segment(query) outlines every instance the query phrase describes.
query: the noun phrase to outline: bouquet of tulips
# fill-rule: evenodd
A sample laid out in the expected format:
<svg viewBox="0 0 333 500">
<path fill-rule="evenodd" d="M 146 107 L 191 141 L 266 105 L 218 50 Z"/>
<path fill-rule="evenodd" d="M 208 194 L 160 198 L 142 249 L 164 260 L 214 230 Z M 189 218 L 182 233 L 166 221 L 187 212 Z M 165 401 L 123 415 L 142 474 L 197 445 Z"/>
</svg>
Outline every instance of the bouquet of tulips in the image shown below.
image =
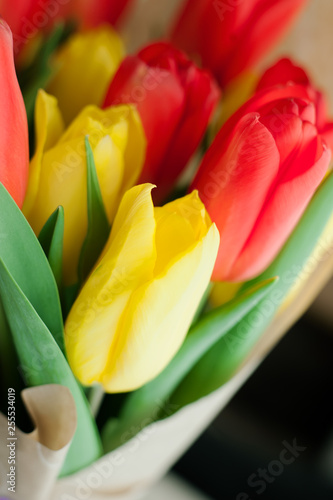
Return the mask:
<svg viewBox="0 0 333 500">
<path fill-rule="evenodd" d="M 260 75 L 256 67 L 307 2 L 303 0 L 241 1 L 179 0 L 175 19 L 163 37 L 128 55 L 120 32 L 135 8 L 135 0 L 21 0 L 16 7 L 8 0 L 0 0 L 0 285 L 0 340 L 1 404 L 0 495 L 23 500 L 123 499 L 136 498 L 149 482 L 161 475 L 222 407 L 250 372 L 248 361 L 265 337 L 272 348 L 275 327 L 281 335 L 330 277 L 328 265 L 313 284 L 322 264 L 332 261 L 333 235 L 333 175 L 330 171 L 333 125 L 329 120 L 325 97 L 298 64 L 284 57 Z M 29 435 L 28 412 L 36 429 Z M 313 285 L 310 297 L 301 297 Z"/>
</svg>

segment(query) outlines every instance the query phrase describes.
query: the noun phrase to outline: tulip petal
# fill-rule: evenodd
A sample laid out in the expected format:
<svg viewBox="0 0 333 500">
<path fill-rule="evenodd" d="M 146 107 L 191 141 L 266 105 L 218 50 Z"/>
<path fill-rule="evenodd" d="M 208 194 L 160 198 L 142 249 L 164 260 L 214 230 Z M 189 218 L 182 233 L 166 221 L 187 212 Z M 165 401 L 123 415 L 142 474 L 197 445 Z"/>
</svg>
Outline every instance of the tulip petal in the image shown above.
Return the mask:
<svg viewBox="0 0 333 500">
<path fill-rule="evenodd" d="M 58 99 L 66 124 L 70 123 L 86 105 L 93 105 L 100 106 L 104 99 L 110 81 L 124 56 L 124 47 L 119 35 L 109 26 L 105 25 L 93 31 L 75 34 L 65 44 L 56 56 L 54 64 L 59 68 L 47 90 Z M 81 77 L 84 71 L 84 78 Z"/>
<path fill-rule="evenodd" d="M 183 115 L 176 128 L 173 134 L 172 141 L 172 147 L 169 147 L 157 172 L 155 181 L 158 186 L 156 199 L 164 199 L 172 187 L 194 152 L 198 147 L 204 135 L 206 129 L 206 125 L 212 115 L 218 101 L 220 94 L 217 86 L 209 74 L 202 71 L 193 66 L 188 77 L 189 82 L 185 88 L 186 98 L 186 106 Z M 189 144 L 193 146 L 190 148 L 183 146 Z"/>
<path fill-rule="evenodd" d="M 146 139 L 140 117 L 133 105 L 119 105 L 102 110 L 95 106 L 87 106 L 70 125 L 57 144 L 65 143 L 72 138 L 81 135 L 88 135 L 93 148 L 97 172 L 100 182 L 103 199 L 110 222 L 112 222 L 115 211 L 125 191 L 134 185 L 138 179 L 145 159 Z"/>
<path fill-rule="evenodd" d="M 260 212 L 262 204 L 266 198 L 269 189 L 278 172 L 280 157 L 273 136 L 265 126 L 260 123 L 258 114 L 250 113 L 242 119 L 237 127 L 225 153 L 221 154 L 220 144 L 216 142 L 206 156 L 200 170 L 202 175 L 205 170 L 204 163 L 215 165 L 214 169 L 210 171 L 209 180 L 200 191 L 200 195 L 214 221 L 220 229 L 221 243 L 213 278 L 217 280 L 225 278 L 247 239 Z M 200 183 L 200 176 L 191 187 L 196 188 Z M 218 160 L 211 163 L 214 154 Z M 241 227 L 241 231 L 234 230 Z"/>
<path fill-rule="evenodd" d="M 180 347 L 185 337 L 204 291 L 208 285 L 215 260 L 219 243 L 219 235 L 215 225 L 211 225 L 205 237 L 190 249 L 182 253 L 180 258 L 172 263 L 163 273 L 134 292 L 128 305 L 122 326 L 122 332 L 109 360 L 107 368 L 103 377 L 103 384 L 108 392 L 121 392 L 134 390 L 146 383 L 160 373 L 173 357 Z"/>
<path fill-rule="evenodd" d="M 235 1 L 231 0 L 227 2 L 220 0 L 187 0 L 172 34 L 172 39 L 176 45 L 187 52 L 200 58 L 203 67 L 210 69 L 218 79 L 223 88 L 233 79 L 246 69 L 255 65 L 280 37 L 304 5 L 307 0 L 257 0 Z"/>
<path fill-rule="evenodd" d="M 308 85 L 310 82 L 308 77 L 306 73 L 302 68 L 295 65 L 293 63 L 290 59 L 286 58 L 282 58 L 276 63 L 265 71 L 256 87 L 257 92 L 263 89 L 278 85 L 285 85 L 289 83 L 296 83 L 304 85 Z"/>
<path fill-rule="evenodd" d="M 70 285 L 77 281 L 77 272 L 80 252 L 87 233 L 87 185 L 85 136 L 88 135 L 93 152 L 103 200 L 110 224 L 112 222 L 116 209 L 124 192 L 135 183 L 139 175 L 144 161 L 145 147 L 145 137 L 138 113 L 132 106 L 125 105 L 102 110 L 94 106 L 87 106 L 59 138 L 61 127 L 55 128 L 54 124 L 60 116 L 55 99 L 41 92 L 37 105 L 37 130 L 39 130 L 37 151 L 32 163 L 32 171 L 30 183 L 30 195 L 27 202 L 26 212 L 28 220 L 37 235 L 48 218 L 60 204 L 64 207 L 65 215 L 63 272 L 65 284 Z M 49 126 L 45 132 L 43 127 L 46 122 Z"/>
<path fill-rule="evenodd" d="M 98 25 L 102 23 L 115 24 L 127 6 L 132 0 L 98 0 L 96 3 L 96 0 L 74 0 L 70 2 L 74 16 L 79 14 L 84 28 Z"/>
<path fill-rule="evenodd" d="M 29 181 L 25 200 L 24 202 L 23 211 L 28 219 L 36 199 L 39 188 L 43 154 L 45 151 L 54 146 L 64 130 L 64 125 L 61 113 L 58 106 L 57 100 L 42 90 L 40 90 L 37 95 L 35 112 L 36 134 L 36 150 L 33 158 L 30 164 Z"/>
<path fill-rule="evenodd" d="M 156 238 L 157 258 L 154 270 L 154 275 L 156 276 L 164 272 L 170 263 L 178 259 L 182 252 L 186 252 L 201 239 L 206 235 L 207 229 L 212 223 L 199 196 L 197 191 L 193 191 L 192 193 L 182 198 L 173 201 L 160 208 L 155 208 L 156 230 Z"/>
<path fill-rule="evenodd" d="M 135 56 L 128 56 L 121 64 L 110 86 L 103 107 L 121 102 L 127 102 L 135 104 L 142 120 L 147 139 L 147 147 L 146 158 L 139 182 L 152 182 L 157 185 L 157 189 L 154 193 L 154 199 L 159 202 L 164 200 L 201 141 L 220 94 L 218 87 L 209 73 L 199 68 L 183 53 L 167 42 L 156 42 L 145 47 Z"/>
<path fill-rule="evenodd" d="M 297 159 L 276 185 L 274 190 L 266 201 L 251 234 L 228 277 L 231 280 L 244 281 L 255 276 L 267 266 L 277 254 L 302 215 L 314 192 L 320 184 L 328 168 L 331 157 L 331 151 L 318 144 L 323 153 L 311 163 L 311 150 L 318 139 L 316 135 L 310 144 L 303 146 L 303 151 Z M 313 126 L 309 124 L 304 124 L 304 134 L 307 138 L 316 132 Z M 256 258 L 260 248 L 260 259 Z"/>
<path fill-rule="evenodd" d="M 248 17 L 245 24 L 233 40 L 233 51 L 230 50 L 226 59 L 224 62 L 223 67 L 219 66 L 219 73 L 220 81 L 224 83 L 230 81 L 236 76 L 247 68 L 252 67 L 265 55 L 288 28 L 302 8 L 306 0 L 273 0 L 256 0 L 252 13 Z"/>
<path fill-rule="evenodd" d="M 161 208 L 154 209 L 151 198 L 151 184 L 134 187 L 126 193 L 118 210 L 109 240 L 94 270 L 84 286 L 68 317 L 65 338 L 68 357 L 74 372 L 82 383 L 89 385 L 99 381 L 107 392 L 121 392 L 137 388 L 158 374 L 171 359 L 180 346 L 185 337 L 197 308 L 209 282 L 219 245 L 219 234 L 216 226 L 212 224 L 196 191 Z M 169 249 L 170 238 L 174 241 Z"/>
<path fill-rule="evenodd" d="M 154 181 L 158 169 L 166 153 L 175 129 L 181 117 L 185 103 L 184 92 L 179 78 L 163 68 L 150 68 L 146 62 L 136 57 L 127 57 L 123 62 L 110 85 L 104 106 L 120 103 L 131 103 L 135 104 L 141 117 L 147 138 L 148 145 L 152 145 L 156 138 L 156 130 L 158 130 L 159 141 L 158 146 L 148 148 L 145 167 L 139 182 Z"/>
<path fill-rule="evenodd" d="M 13 55 L 13 41 L 11 32 L 5 21 L 0 16 L 0 98 L 1 120 L 0 143 L 0 183 L 3 183 L 6 188 L 19 206 L 22 207 L 27 185 L 29 160 L 28 129 L 26 111 L 15 71 Z"/>
<path fill-rule="evenodd" d="M 333 123 L 328 123 L 322 128 L 321 133 L 321 134 L 326 143 L 331 150 L 332 152 L 333 150 Z"/>
<path fill-rule="evenodd" d="M 100 381 L 100 375 L 107 365 L 112 344 L 116 342 L 124 320 L 124 310 L 134 290 L 143 281 L 149 280 L 152 276 L 156 258 L 156 251 L 154 242 L 155 232 L 155 225 L 154 212 L 151 196 L 152 185 L 136 186 L 126 193 L 121 203 L 108 241 L 103 253 L 90 277 L 73 306 L 66 323 L 66 346 L 69 360 L 76 376 L 86 385 Z"/>
<path fill-rule="evenodd" d="M 293 158 L 297 156 L 298 151 L 301 146 L 303 135 L 303 123 L 301 118 L 289 110 L 280 111 L 277 106 L 273 111 L 261 117 L 260 121 L 270 131 L 276 142 L 277 148 L 280 154 L 280 162 L 279 175 L 281 175 L 281 171 L 285 169 L 292 161 Z"/>
<path fill-rule="evenodd" d="M 140 116 L 135 107 L 131 105 L 127 106 L 118 106 L 115 108 L 120 113 L 124 112 L 128 122 L 128 137 L 127 146 L 124 153 L 125 165 L 125 169 L 121 193 L 122 194 L 137 182 L 141 173 L 145 159 L 147 142 L 144 130 Z"/>
</svg>

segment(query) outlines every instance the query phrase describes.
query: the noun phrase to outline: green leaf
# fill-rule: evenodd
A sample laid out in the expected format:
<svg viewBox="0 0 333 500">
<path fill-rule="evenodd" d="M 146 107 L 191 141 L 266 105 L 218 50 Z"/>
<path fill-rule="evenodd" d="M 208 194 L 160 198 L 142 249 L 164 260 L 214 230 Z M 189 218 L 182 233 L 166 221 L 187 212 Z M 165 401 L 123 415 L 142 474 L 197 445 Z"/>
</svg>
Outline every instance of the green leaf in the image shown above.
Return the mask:
<svg viewBox="0 0 333 500">
<path fill-rule="evenodd" d="M 0 257 L 3 261 L 16 282 L 54 337 L 62 350 L 64 345 L 63 336 L 63 323 L 59 297 L 56 283 L 53 274 L 43 250 L 31 228 L 24 216 L 2 184 L 0 182 Z"/>
<path fill-rule="evenodd" d="M 120 414 L 120 426 L 117 427 L 113 420 L 111 428 L 107 424 L 103 439 L 104 445 L 108 451 L 122 444 L 121 440 L 127 428 L 138 428 L 142 422 L 148 419 L 152 421 L 158 417 L 160 408 L 169 398 L 172 393 L 205 353 L 210 349 L 236 324 L 263 299 L 276 283 L 277 279 L 272 279 L 255 286 L 244 294 L 224 305 L 204 315 L 190 330 L 181 348 L 162 373 L 149 383 L 128 396 Z"/>
<path fill-rule="evenodd" d="M 333 211 L 333 175 L 331 173 L 315 194 L 299 223 L 275 260 L 261 276 L 245 284 L 241 293 L 259 282 L 277 276 L 281 277 L 276 286 L 256 308 L 252 311 L 222 339 L 201 359 L 176 390 L 171 397 L 171 402 L 181 407 L 202 397 L 217 389 L 232 377 L 237 369 L 249 354 L 258 340 L 269 325 L 287 294 L 298 279 L 301 272 L 312 253 Z"/>
<path fill-rule="evenodd" d="M 50 63 L 51 57 L 56 50 L 68 35 L 68 32 L 63 24 L 58 24 L 47 38 L 43 40 L 43 42 L 39 51 L 31 65 L 23 71 L 18 74 L 18 77 L 26 108 L 30 132 L 33 124 L 35 104 L 37 93 L 40 88 L 45 88 L 54 72 Z"/>
<path fill-rule="evenodd" d="M 82 248 L 79 265 L 79 276 L 82 284 L 86 279 L 97 260 L 108 238 L 110 231 L 110 226 L 105 211 L 96 170 L 93 153 L 87 136 L 85 139 L 87 162 L 87 196 L 88 218 L 88 228 L 87 235 Z"/>
<path fill-rule="evenodd" d="M 16 349 L 21 363 L 21 367 L 28 381 L 29 385 L 36 386 L 47 384 L 59 384 L 69 388 L 74 398 L 76 404 L 78 424 L 75 435 L 67 456 L 63 470 L 64 475 L 74 473 L 89 465 L 101 456 L 101 447 L 97 429 L 86 399 L 82 390 L 78 384 L 63 354 L 51 334 L 6 267 L 2 259 L 0 259 L 0 292 L 3 305 L 11 330 Z"/>
<path fill-rule="evenodd" d="M 63 247 L 64 225 L 64 211 L 62 206 L 59 206 L 48 219 L 41 231 L 38 238 L 41 245 L 47 257 L 59 290 L 60 289 L 62 280 L 62 265 Z"/>
</svg>

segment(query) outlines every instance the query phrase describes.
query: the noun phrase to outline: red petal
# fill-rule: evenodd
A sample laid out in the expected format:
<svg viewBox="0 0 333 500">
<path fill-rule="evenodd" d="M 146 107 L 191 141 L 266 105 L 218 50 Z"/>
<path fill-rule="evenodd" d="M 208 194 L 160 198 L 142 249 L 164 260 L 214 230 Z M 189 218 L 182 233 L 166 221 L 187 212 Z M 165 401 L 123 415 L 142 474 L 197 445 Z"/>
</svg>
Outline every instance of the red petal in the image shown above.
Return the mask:
<svg viewBox="0 0 333 500">
<path fill-rule="evenodd" d="M 0 180 L 13 197 L 18 205 L 22 206 L 27 184 L 29 160 L 28 137 L 27 117 L 23 100 L 16 76 L 13 57 L 13 47 L 11 31 L 6 23 L 0 18 L 0 85 L 1 89 L 0 94 L 1 121 L 0 136 Z"/>
<path fill-rule="evenodd" d="M 200 168 L 200 175 L 191 187 L 198 189 L 200 197 L 204 203 L 213 221 L 217 224 L 221 238 L 221 244 L 214 271 L 213 279 L 224 280 L 252 230 L 268 191 L 278 171 L 279 165 L 279 154 L 272 136 L 265 126 L 261 124 L 257 114 L 251 113 L 243 118 L 236 129 L 226 150 L 225 145 L 220 149 L 221 144 L 214 142 L 210 156 L 205 158 Z M 210 162 L 212 155 L 216 155 L 216 161 Z"/>
<path fill-rule="evenodd" d="M 323 149 L 314 126 L 306 123 L 304 127 L 303 146 L 297 159 L 285 173 L 276 186 L 274 192 L 270 194 L 264 205 L 251 234 L 227 279 L 233 281 L 240 281 L 247 280 L 255 276 L 265 269 L 275 257 L 296 225 L 315 191 L 321 182 L 328 168 L 331 156 L 330 150 Z"/>
<path fill-rule="evenodd" d="M 263 89 L 278 85 L 285 85 L 291 82 L 295 84 L 305 85 L 309 85 L 310 83 L 309 79 L 306 73 L 302 68 L 295 65 L 291 60 L 287 58 L 281 59 L 275 64 L 266 70 L 266 71 L 262 76 L 257 86 L 256 91 L 259 91 Z"/>
<path fill-rule="evenodd" d="M 228 60 L 225 61 L 224 67 L 220 68 L 218 79 L 224 87 L 225 85 L 247 68 L 252 67 L 267 53 L 280 37 L 287 29 L 301 9 L 307 0 L 266 0 L 259 0 L 250 16 L 248 16 L 247 23 L 244 27 L 240 35 L 235 42 L 233 51 L 229 52 Z"/>
<path fill-rule="evenodd" d="M 201 71 L 194 67 L 189 79 L 186 88 L 186 105 L 181 119 L 173 135 L 170 145 L 160 166 L 156 180 L 157 189 L 153 196 L 156 202 L 162 201 L 168 193 L 185 166 L 201 142 L 209 121 L 219 99 L 220 92 L 209 74 Z"/>
<path fill-rule="evenodd" d="M 167 151 L 172 137 L 182 115 L 185 104 L 185 98 L 184 91 L 178 77 L 169 71 L 156 68 L 151 68 L 144 62 L 137 57 L 127 57 L 121 65 L 110 87 L 103 107 L 121 103 L 132 103 L 136 105 L 142 120 L 147 139 L 147 148 L 146 161 L 139 182 L 155 182 L 159 167 Z"/>
</svg>

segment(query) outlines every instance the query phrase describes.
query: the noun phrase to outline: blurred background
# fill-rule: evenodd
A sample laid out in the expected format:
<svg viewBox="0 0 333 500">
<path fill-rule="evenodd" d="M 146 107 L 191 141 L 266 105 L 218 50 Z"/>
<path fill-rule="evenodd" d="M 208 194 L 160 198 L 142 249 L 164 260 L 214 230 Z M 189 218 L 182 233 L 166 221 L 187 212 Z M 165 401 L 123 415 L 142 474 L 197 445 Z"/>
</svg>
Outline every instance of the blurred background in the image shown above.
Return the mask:
<svg viewBox="0 0 333 500">
<path fill-rule="evenodd" d="M 171 474 L 150 493 L 146 500 L 163 500 L 171 498 L 178 500 L 203 500 L 207 499 L 230 500 L 251 500 L 256 498 L 274 500 L 333 500 L 333 407 L 332 403 L 333 368 L 333 281 L 330 281 L 312 306 L 283 338 L 207 430 L 176 465 Z M 333 9 L 333 0 L 309 0 L 308 7 L 282 42 L 262 65 L 262 70 L 279 57 L 287 55 L 305 66 L 314 80 L 329 96 L 331 113 L 333 111 L 333 33 L 332 29 Z M 181 4 L 181 0 L 138 0 L 135 13 L 126 29 L 125 36 L 130 47 L 134 49 L 153 36 L 162 36 Z M 303 451 L 295 451 L 295 460 L 288 465 L 279 466 L 279 456 L 286 446 L 285 442 L 292 447 L 293 443 Z M 144 16 L 145 24 L 137 21 Z"/>
</svg>

